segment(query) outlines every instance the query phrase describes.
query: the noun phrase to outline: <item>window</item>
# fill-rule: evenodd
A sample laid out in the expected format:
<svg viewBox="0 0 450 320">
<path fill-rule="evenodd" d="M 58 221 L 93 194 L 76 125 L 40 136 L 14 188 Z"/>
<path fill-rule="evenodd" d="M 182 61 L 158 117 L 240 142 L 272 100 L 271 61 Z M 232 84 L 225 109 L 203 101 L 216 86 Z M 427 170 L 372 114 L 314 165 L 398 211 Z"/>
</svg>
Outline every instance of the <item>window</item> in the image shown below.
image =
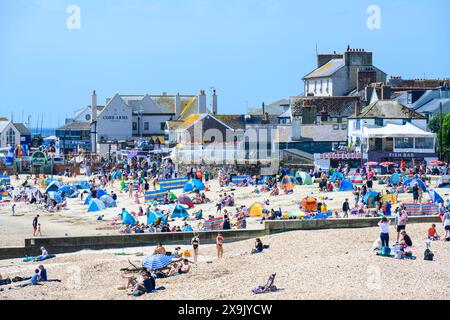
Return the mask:
<svg viewBox="0 0 450 320">
<path fill-rule="evenodd" d="M 160 130 L 165 130 L 165 122 L 161 122 L 160 125 Z"/>
<path fill-rule="evenodd" d="M 310 88 L 309 87 L 309 81 L 306 81 L 306 92 L 308 93 Z"/>
<path fill-rule="evenodd" d="M 356 120 L 355 126 L 355 130 L 360 130 L 361 128 L 361 122 L 358 118 L 358 120 Z"/>
<path fill-rule="evenodd" d="M 133 122 L 132 125 L 132 130 L 135 131 L 137 130 L 137 122 Z"/>
<path fill-rule="evenodd" d="M 375 120 L 375 125 L 381 127 L 385 124 L 384 123 L 383 119 L 377 118 Z"/>
<path fill-rule="evenodd" d="M 407 149 L 414 148 L 414 138 L 395 138 L 395 148 L 403 149 Z"/>
<path fill-rule="evenodd" d="M 415 141 L 415 148 L 418 149 L 434 149 L 434 138 L 416 138 Z"/>
<path fill-rule="evenodd" d="M 148 131 L 149 129 L 149 122 L 144 122 L 144 130 Z"/>
<path fill-rule="evenodd" d="M 314 92 L 317 92 L 317 80 L 315 80 L 314 83 Z"/>
<path fill-rule="evenodd" d="M 320 92 L 322 92 L 323 86 L 323 80 L 320 80 Z"/>
<path fill-rule="evenodd" d="M 407 123 L 411 123 L 411 119 L 403 119 L 403 125 L 405 125 Z"/>
<path fill-rule="evenodd" d="M 15 133 L 13 129 L 11 127 L 7 132 L 7 138 L 6 136 L 7 140 L 7 145 L 15 146 Z"/>
<path fill-rule="evenodd" d="M 341 124 L 341 130 L 347 130 L 347 124 Z"/>
</svg>

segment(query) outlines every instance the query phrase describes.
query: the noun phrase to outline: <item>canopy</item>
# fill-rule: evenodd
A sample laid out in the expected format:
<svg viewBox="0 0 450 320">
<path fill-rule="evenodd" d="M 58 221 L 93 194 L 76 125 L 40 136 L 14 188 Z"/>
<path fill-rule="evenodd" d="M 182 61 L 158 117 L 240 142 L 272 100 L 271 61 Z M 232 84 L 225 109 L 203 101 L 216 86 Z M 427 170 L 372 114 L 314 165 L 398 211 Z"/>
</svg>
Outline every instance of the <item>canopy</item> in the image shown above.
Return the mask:
<svg viewBox="0 0 450 320">
<path fill-rule="evenodd" d="M 103 195 L 100 199 L 105 205 L 106 208 L 112 208 L 117 207 L 116 201 L 110 196 L 108 195 Z"/>
<path fill-rule="evenodd" d="M 263 215 L 263 205 L 260 203 L 255 203 L 251 206 L 250 211 L 250 217 L 262 217 Z"/>
<path fill-rule="evenodd" d="M 363 201 L 367 204 L 368 208 L 373 208 L 375 205 L 375 200 L 378 194 L 377 192 L 372 190 L 372 191 L 366 193 L 363 198 Z"/>
<path fill-rule="evenodd" d="M 148 270 L 158 270 L 164 268 L 170 264 L 171 262 L 172 264 L 172 258 L 169 256 L 160 254 L 156 254 L 145 258 L 144 259 L 142 263 L 142 267 Z"/>
<path fill-rule="evenodd" d="M 351 183 L 349 179 L 344 179 L 341 184 L 340 186 L 340 190 L 338 191 L 354 191 L 354 187 L 352 183 Z"/>
<path fill-rule="evenodd" d="M 202 191 L 205 190 L 205 186 L 200 180 L 196 179 L 193 179 L 186 183 L 186 184 L 184 187 L 183 192 L 187 193 L 196 190 Z"/>
<path fill-rule="evenodd" d="M 62 198 L 59 193 L 58 193 L 54 191 L 50 191 L 49 193 L 48 191 L 48 195 L 50 199 L 55 200 L 58 204 L 62 202 Z"/>
<path fill-rule="evenodd" d="M 151 211 L 148 217 L 147 221 L 147 225 L 153 224 L 157 219 L 157 218 L 161 218 L 161 219 L 163 218 L 163 214 L 159 212 L 157 212 Z"/>
<path fill-rule="evenodd" d="M 136 219 L 127 211 L 123 211 L 122 222 L 123 224 L 128 225 L 134 226 L 136 223 Z"/>
<path fill-rule="evenodd" d="M 438 191 L 433 190 L 429 190 L 429 194 L 432 201 L 432 202 L 437 203 L 444 203 L 444 201 L 442 197 L 436 192 Z"/>
<path fill-rule="evenodd" d="M 334 172 L 330 180 L 332 181 L 330 182 L 335 182 L 337 180 L 343 180 L 344 178 L 344 177 L 343 173 L 338 171 L 334 171 Z"/>
<path fill-rule="evenodd" d="M 90 203 L 88 208 L 88 212 L 97 212 L 105 209 L 106 208 L 104 203 L 100 200 L 95 198 L 93 199 L 92 199 Z"/>
<path fill-rule="evenodd" d="M 425 131 L 410 123 L 407 123 L 403 125 L 395 124 L 388 123 L 386 126 L 382 127 L 371 128 L 369 127 L 365 127 L 363 133 L 362 137 L 365 138 L 371 137 L 369 138 L 398 137 L 428 137 L 430 138 L 435 137 L 435 134 L 430 132 Z"/>
<path fill-rule="evenodd" d="M 427 188 L 424 182 L 421 180 L 417 178 L 413 178 L 415 179 L 410 179 L 405 181 L 404 184 L 404 186 L 410 185 L 408 186 L 412 187 L 417 183 L 422 190 L 425 191 L 427 190 Z"/>
<path fill-rule="evenodd" d="M 171 219 L 179 218 L 183 218 L 183 219 L 188 217 L 189 215 L 187 211 L 183 206 L 179 205 L 177 205 L 174 209 L 171 215 Z"/>
<path fill-rule="evenodd" d="M 398 173 L 393 173 L 395 174 L 392 174 L 389 180 L 391 184 L 396 185 L 400 184 L 400 181 L 402 178 L 403 182 L 407 180 L 405 176 Z"/>
<path fill-rule="evenodd" d="M 45 192 L 47 193 L 53 191 L 57 192 L 62 185 L 62 183 L 61 182 L 57 180 L 52 180 L 48 185 Z"/>
</svg>

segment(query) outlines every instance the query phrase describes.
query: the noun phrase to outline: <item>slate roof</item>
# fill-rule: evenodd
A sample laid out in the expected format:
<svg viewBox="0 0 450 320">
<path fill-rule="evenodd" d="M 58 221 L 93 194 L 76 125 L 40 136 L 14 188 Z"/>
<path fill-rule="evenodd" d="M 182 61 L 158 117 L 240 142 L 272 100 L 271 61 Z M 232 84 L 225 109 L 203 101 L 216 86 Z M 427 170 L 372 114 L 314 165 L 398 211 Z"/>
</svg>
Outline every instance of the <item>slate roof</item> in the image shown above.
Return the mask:
<svg viewBox="0 0 450 320">
<path fill-rule="evenodd" d="M 370 118 L 401 119 L 427 119 L 423 115 L 405 106 L 394 100 L 379 100 L 362 109 L 359 115 L 354 114 L 349 118 L 359 118 L 357 119 L 366 118 Z"/>
<path fill-rule="evenodd" d="M 311 72 L 303 78 L 304 80 L 316 78 L 328 77 L 332 75 L 339 70 L 345 66 L 345 64 L 344 59 L 332 59 L 327 63 Z"/>
</svg>

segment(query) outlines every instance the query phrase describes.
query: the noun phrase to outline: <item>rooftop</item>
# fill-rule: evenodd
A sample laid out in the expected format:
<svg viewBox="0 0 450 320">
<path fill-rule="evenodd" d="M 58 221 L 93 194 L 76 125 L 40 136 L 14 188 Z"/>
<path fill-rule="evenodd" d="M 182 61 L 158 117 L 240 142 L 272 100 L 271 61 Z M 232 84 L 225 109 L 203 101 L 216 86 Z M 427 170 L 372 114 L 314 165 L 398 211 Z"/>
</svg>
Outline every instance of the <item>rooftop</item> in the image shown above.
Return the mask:
<svg viewBox="0 0 450 320">
<path fill-rule="evenodd" d="M 345 66 L 345 64 L 344 59 L 333 59 L 328 62 L 322 66 L 316 69 L 304 77 L 303 80 L 308 79 L 324 77 L 328 77 L 332 75 L 340 69 Z"/>
<path fill-rule="evenodd" d="M 357 119 L 366 118 L 374 118 L 397 119 L 426 119 L 423 115 L 405 106 L 394 100 L 377 100 L 377 101 L 369 105 L 362 110 L 360 114 L 354 114 L 349 118 L 359 118 Z"/>
<path fill-rule="evenodd" d="M 66 124 L 56 129 L 57 130 L 90 130 L 90 122 L 73 122 Z"/>
</svg>

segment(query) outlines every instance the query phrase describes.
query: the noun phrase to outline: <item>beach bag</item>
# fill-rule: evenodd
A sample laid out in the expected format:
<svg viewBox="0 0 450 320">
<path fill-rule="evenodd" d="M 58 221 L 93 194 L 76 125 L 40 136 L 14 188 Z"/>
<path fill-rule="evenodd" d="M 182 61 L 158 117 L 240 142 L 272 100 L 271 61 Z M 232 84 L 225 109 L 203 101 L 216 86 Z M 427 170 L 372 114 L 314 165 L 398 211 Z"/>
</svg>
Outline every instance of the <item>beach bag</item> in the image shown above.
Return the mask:
<svg viewBox="0 0 450 320">
<path fill-rule="evenodd" d="M 381 255 L 385 256 L 389 256 L 391 252 L 391 249 L 389 247 L 385 246 L 381 248 Z"/>
<path fill-rule="evenodd" d="M 186 258 L 191 257 L 191 253 L 190 250 L 185 250 L 182 255 L 183 258 Z"/>
<path fill-rule="evenodd" d="M 426 249 L 424 253 L 424 260 L 429 261 L 433 261 L 434 257 L 434 255 L 430 249 Z"/>
</svg>

